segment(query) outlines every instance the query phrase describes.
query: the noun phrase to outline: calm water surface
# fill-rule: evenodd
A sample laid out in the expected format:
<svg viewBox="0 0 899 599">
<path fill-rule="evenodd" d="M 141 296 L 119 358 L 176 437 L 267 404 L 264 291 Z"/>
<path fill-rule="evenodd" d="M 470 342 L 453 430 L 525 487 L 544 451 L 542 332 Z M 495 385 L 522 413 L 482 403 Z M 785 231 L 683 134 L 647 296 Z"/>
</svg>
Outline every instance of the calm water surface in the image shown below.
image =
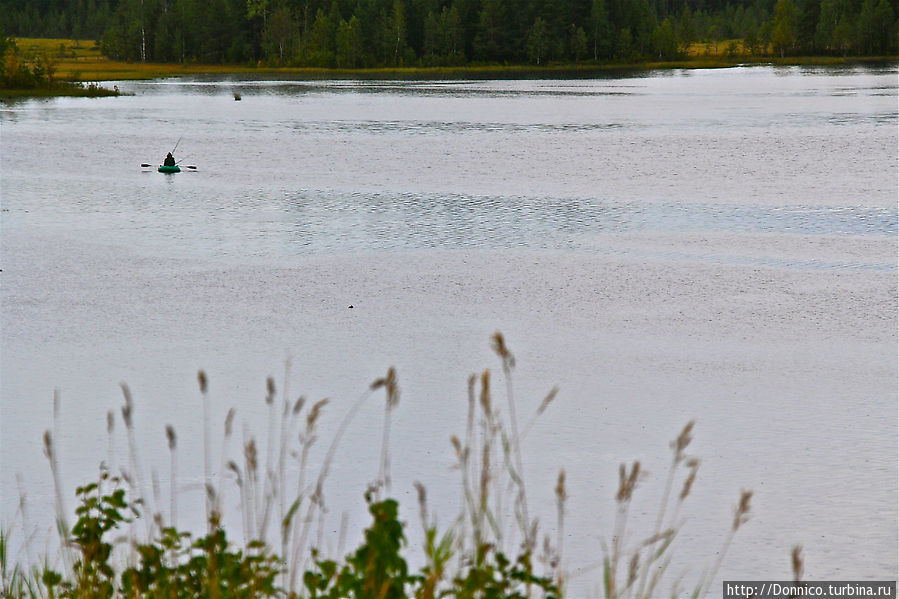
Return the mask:
<svg viewBox="0 0 899 599">
<path fill-rule="evenodd" d="M 602 543 L 610 540 L 618 463 L 640 458 L 649 473 L 635 499 L 633 531 L 651 529 L 667 467 L 668 443 L 691 418 L 697 420 L 693 453 L 703 460 L 674 565 L 692 581 L 715 559 L 741 488 L 754 489 L 753 518 L 732 547 L 720 578 L 786 579 L 792 545 L 804 545 L 808 579 L 895 578 L 897 561 L 896 330 L 897 69 L 891 65 L 864 69 L 740 68 L 573 81 L 315 82 L 201 78 L 117 83 L 127 98 L 22 101 L 0 107 L 2 363 L 0 367 L 0 517 L 20 535 L 48 532 L 53 493 L 40 439 L 45 429 L 56 429 L 69 510 L 74 487 L 94 474 L 99 461 L 124 462 L 124 449 L 109 453 L 105 414 L 122 406 L 119 381 L 127 381 L 135 394 L 138 441 L 147 471 L 156 469 L 165 498 L 170 486 L 164 426 L 177 427 L 183 459 L 179 487 L 185 526 L 201 504 L 202 407 L 194 376 L 201 367 L 209 372 L 215 424 L 236 406 L 245 438 L 265 430 L 264 377 L 274 375 L 290 396 L 332 397 L 322 425 L 322 451 L 344 413 L 371 381 L 395 364 L 403 393 L 393 426 L 393 487 L 413 531 L 418 529 L 413 480 L 424 482 L 442 526 L 456 516 L 458 484 L 448 437 L 464 432 L 467 375 L 499 365 L 487 346 L 490 333 L 502 330 L 518 359 L 514 383 L 521 421 L 527 421 L 551 386 L 560 386 L 559 398 L 527 433 L 525 462 L 535 510 L 549 532 L 556 522 L 552 488 L 560 466 L 569 480 L 566 558 L 575 596 L 598 595 Z M 372 397 L 348 429 L 326 490 L 331 513 L 326 543 L 335 548 L 341 512 L 349 511 L 350 531 L 365 523 L 361 492 L 376 477 L 382 407 Z M 167 177 L 139 164 L 156 163 L 180 140 L 175 156 L 198 170 Z M 21 547 L 22 559 L 46 551 L 42 540 Z M 54 425 L 53 390 L 61 392 Z M 112 444 L 125 446 L 120 425 Z"/>
</svg>

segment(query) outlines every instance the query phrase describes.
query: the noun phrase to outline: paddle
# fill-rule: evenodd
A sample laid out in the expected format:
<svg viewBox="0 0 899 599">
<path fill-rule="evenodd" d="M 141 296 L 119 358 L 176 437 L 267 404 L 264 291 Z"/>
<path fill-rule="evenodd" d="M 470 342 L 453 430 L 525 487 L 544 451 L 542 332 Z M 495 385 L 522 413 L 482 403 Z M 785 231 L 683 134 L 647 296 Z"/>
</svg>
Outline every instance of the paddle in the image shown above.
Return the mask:
<svg viewBox="0 0 899 599">
<path fill-rule="evenodd" d="M 198 168 L 197 166 L 191 165 L 177 165 L 183 168 L 194 170 L 197 170 Z M 140 166 L 144 168 L 150 167 L 154 167 L 155 165 L 144 163 L 143 162 Z"/>
</svg>

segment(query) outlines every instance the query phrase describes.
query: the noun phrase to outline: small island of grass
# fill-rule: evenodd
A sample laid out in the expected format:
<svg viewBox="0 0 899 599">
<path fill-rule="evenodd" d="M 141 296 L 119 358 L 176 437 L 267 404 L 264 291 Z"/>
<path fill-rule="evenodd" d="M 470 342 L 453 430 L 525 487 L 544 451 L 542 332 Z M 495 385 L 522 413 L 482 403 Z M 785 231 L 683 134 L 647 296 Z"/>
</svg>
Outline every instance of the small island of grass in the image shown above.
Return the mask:
<svg viewBox="0 0 899 599">
<path fill-rule="evenodd" d="M 96 83 L 64 80 L 56 77 L 57 69 L 55 61 L 46 54 L 39 54 L 28 60 L 22 60 L 16 41 L 12 38 L 0 37 L 0 100 L 14 98 L 68 96 L 91 97 L 114 96 L 120 95 L 119 90 L 105 88 Z"/>
</svg>

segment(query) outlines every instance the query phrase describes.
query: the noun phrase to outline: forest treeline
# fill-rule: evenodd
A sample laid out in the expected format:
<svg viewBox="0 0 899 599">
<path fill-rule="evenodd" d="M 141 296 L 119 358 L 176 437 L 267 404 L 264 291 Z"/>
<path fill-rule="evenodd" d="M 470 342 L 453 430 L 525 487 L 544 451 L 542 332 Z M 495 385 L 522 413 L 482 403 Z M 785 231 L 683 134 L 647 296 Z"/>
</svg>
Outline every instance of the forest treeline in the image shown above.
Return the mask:
<svg viewBox="0 0 899 599">
<path fill-rule="evenodd" d="M 109 58 L 128 61 L 230 63 L 349 68 L 497 64 L 532 64 L 683 59 L 692 43 L 705 42 L 711 47 L 725 41 L 724 53 L 735 55 L 804 55 L 883 56 L 897 53 L 899 0 L 28 0 L 0 0 L 0 34 L 19 36 L 95 39 Z"/>
</svg>

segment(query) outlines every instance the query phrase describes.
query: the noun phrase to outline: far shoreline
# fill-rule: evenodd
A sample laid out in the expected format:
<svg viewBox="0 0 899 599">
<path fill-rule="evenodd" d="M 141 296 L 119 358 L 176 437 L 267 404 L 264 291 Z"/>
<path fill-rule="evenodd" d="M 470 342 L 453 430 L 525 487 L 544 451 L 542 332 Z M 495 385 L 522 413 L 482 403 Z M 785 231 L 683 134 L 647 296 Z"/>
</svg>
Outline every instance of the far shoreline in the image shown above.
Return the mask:
<svg viewBox="0 0 899 599">
<path fill-rule="evenodd" d="M 460 66 L 359 68 L 351 69 L 314 67 L 294 67 L 253 64 L 149 63 L 113 61 L 101 55 L 95 41 L 31 38 L 16 38 L 26 61 L 40 55 L 52 62 L 54 76 L 50 86 L 28 89 L 0 89 L 0 100 L 55 97 L 60 96 L 95 97 L 121 95 L 118 91 L 102 87 L 103 82 L 148 80 L 197 76 L 250 76 L 262 79 L 283 77 L 298 81 L 344 80 L 370 80 L 431 81 L 543 79 L 569 80 L 637 76 L 652 71 L 698 70 L 757 66 L 780 67 L 852 67 L 870 65 L 889 65 L 899 63 L 899 56 L 860 57 L 812 56 L 726 55 L 706 49 L 706 55 L 697 49 L 684 59 L 666 61 L 553 63 L 546 65 L 479 64 Z"/>
<path fill-rule="evenodd" d="M 475 79 L 480 80 L 503 79 L 585 79 L 617 72 L 637 72 L 659 70 L 693 70 L 727 68 L 746 66 L 830 66 L 834 67 L 864 65 L 888 64 L 899 61 L 899 56 L 877 57 L 850 57 L 809 56 L 805 57 L 742 57 L 731 59 L 716 58 L 650 62 L 613 62 L 598 64 L 534 66 L 530 65 L 496 65 L 449 67 L 406 67 L 349 69 L 302 67 L 280 67 L 245 65 L 178 64 L 152 63 L 129 63 L 108 61 L 89 65 L 60 62 L 57 77 L 70 81 L 89 82 L 156 79 L 196 75 L 287 75 L 299 80 L 355 79 L 368 80 L 454 80 Z"/>
<path fill-rule="evenodd" d="M 92 82 L 63 82 L 62 86 L 58 84 L 48 88 L 16 88 L 10 89 L 0 88 L 0 101 L 5 101 L 19 99 L 49 98 L 58 97 L 85 97 L 89 98 L 112 97 L 123 95 L 131 95 L 120 92 L 116 89 L 109 89 Z"/>
</svg>

